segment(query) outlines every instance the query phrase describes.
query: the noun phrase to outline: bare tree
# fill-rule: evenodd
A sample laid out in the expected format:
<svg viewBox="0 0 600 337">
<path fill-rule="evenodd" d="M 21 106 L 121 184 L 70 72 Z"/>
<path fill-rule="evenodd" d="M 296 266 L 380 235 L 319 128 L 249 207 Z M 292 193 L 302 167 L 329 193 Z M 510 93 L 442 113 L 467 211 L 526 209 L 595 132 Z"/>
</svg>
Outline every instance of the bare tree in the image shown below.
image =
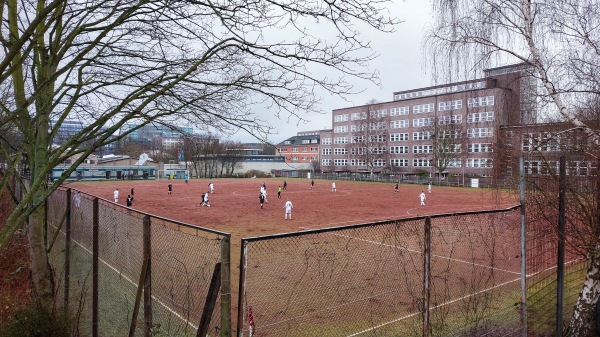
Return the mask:
<svg viewBox="0 0 600 337">
<path fill-rule="evenodd" d="M 464 130 L 463 126 L 462 115 L 449 113 L 451 114 L 443 114 L 436 116 L 430 131 L 432 144 L 433 165 L 437 172 L 438 182 L 446 168 L 452 166 L 458 166 L 463 156 L 464 151 L 466 151 L 464 141 Z"/>
<path fill-rule="evenodd" d="M 429 34 L 426 46 L 432 50 L 425 55 L 433 55 L 432 64 L 435 74 L 448 75 L 452 78 L 461 77 L 476 68 L 482 68 L 493 62 L 520 62 L 532 69 L 528 75 L 538 81 L 541 90 L 533 93 L 539 111 L 551 111 L 563 120 L 581 129 L 596 148 L 600 146 L 600 133 L 596 127 L 576 114 L 581 105 L 596 99 L 600 93 L 600 3 L 593 1 L 566 0 L 560 1 L 484 0 L 433 0 L 436 21 Z M 568 330 L 572 336 L 587 336 L 592 329 L 596 304 L 600 295 L 600 239 L 597 235 L 587 254 L 589 268 Z"/>
<path fill-rule="evenodd" d="M 348 146 L 349 155 L 355 166 L 364 166 L 371 176 L 377 170 L 381 171 L 386 165 L 388 155 L 387 146 L 389 138 L 387 111 L 384 109 L 373 100 L 365 107 L 366 111 L 362 112 L 359 118 L 353 120 L 350 126 L 351 136 Z"/>
<path fill-rule="evenodd" d="M 273 129 L 251 108 L 266 105 L 277 117 L 282 113 L 302 119 L 300 112 L 318 110 L 315 86 L 333 95 L 345 95 L 353 90 L 343 79 L 346 75 L 374 81 L 375 75 L 363 71 L 365 62 L 373 59 L 368 43 L 361 40 L 354 26 L 357 22 L 381 31 L 390 30 L 396 21 L 381 14 L 386 1 L 370 0 L 352 0 L 317 4 L 297 0 L 264 2 L 230 1 L 221 3 L 153 0 L 118 2 L 91 1 L 74 3 L 59 0 L 24 2 L 9 0 L 5 3 L 1 34 L 3 59 L 0 63 L 0 87 L 12 91 L 12 99 L 2 103 L 0 127 L 13 127 L 22 135 L 23 143 L 18 149 L 3 148 L 11 163 L 10 175 L 17 175 L 17 165 L 23 156 L 30 169 L 29 182 L 26 192 L 0 233 L 0 247 L 4 247 L 15 230 L 29 217 L 29 240 L 31 252 L 33 283 L 42 307 L 51 308 L 53 299 L 51 273 L 46 255 L 43 231 L 44 201 L 75 169 L 95 149 L 135 131 L 131 129 L 111 139 L 125 123 L 132 122 L 141 127 L 156 120 L 171 125 L 187 121 L 201 129 L 227 132 L 241 128 L 263 139 Z M 83 129 L 56 148 L 51 147 L 58 128 L 67 118 L 77 118 L 87 123 Z M 46 178 L 54 166 L 76 154 L 82 155 L 47 189 Z M 316 32 L 335 31 L 333 39 L 312 35 Z M 5 174 L 0 187 L 6 188 L 8 179 Z M 340 76 L 327 75 L 322 69 L 328 69 Z M 93 139 L 86 148 L 77 145 Z M 285 32 L 285 37 L 274 37 L 277 32 Z M 50 120 L 56 120 L 55 128 L 50 129 Z M 314 21 L 320 22 L 318 30 L 314 29 Z"/>
<path fill-rule="evenodd" d="M 230 141 L 223 143 L 223 152 L 221 155 L 221 175 L 225 174 L 230 176 L 234 174 L 235 169 L 239 167 L 243 157 L 243 145 L 239 142 L 233 142 Z"/>
</svg>

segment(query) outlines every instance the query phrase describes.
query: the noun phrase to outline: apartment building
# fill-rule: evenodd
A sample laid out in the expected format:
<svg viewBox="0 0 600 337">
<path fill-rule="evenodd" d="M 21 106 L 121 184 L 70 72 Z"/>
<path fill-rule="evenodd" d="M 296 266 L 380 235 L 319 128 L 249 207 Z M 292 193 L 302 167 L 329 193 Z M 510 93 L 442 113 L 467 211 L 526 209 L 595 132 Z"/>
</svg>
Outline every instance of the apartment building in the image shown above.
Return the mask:
<svg viewBox="0 0 600 337">
<path fill-rule="evenodd" d="M 319 153 L 320 131 L 304 131 L 302 132 L 298 132 L 296 136 L 291 137 L 278 144 L 277 145 L 277 154 L 285 157 L 285 161 L 288 163 L 319 163 Z"/>
<path fill-rule="evenodd" d="M 521 64 L 484 70 L 484 78 L 410 90 L 394 92 L 392 101 L 332 110 L 332 131 L 321 133 L 320 160 L 322 172 L 388 173 L 397 174 L 429 174 L 433 176 L 453 174 L 493 176 L 495 161 L 494 152 L 501 127 L 536 123 L 536 113 L 534 97 L 535 86 L 527 66 Z"/>
</svg>

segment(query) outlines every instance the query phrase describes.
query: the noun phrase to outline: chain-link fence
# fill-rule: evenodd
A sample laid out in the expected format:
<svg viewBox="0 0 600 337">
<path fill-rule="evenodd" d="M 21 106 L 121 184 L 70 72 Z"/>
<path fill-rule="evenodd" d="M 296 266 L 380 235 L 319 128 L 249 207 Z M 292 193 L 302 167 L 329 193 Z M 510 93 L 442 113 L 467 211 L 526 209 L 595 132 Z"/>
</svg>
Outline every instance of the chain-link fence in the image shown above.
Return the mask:
<svg viewBox="0 0 600 337">
<path fill-rule="evenodd" d="M 222 251 L 229 251 L 230 234 L 197 227 L 171 220 L 148 215 L 78 191 L 59 189 L 49 197 L 47 205 L 48 213 L 47 225 L 51 264 L 54 271 L 58 304 L 74 318 L 74 335 L 118 336 L 139 335 L 196 336 L 201 329 L 203 335 L 220 336 L 222 329 L 230 330 L 229 317 L 221 317 L 221 311 L 230 312 L 230 291 L 219 285 L 229 285 L 229 253 L 222 255 Z M 215 303 L 220 288 L 221 292 L 221 303 Z"/>
<path fill-rule="evenodd" d="M 585 277 L 588 264 L 586 257 L 593 248 L 599 234 L 597 224 L 600 217 L 598 210 L 599 193 L 598 166 L 597 162 L 582 154 L 573 153 L 566 155 L 562 178 L 559 157 L 548 158 L 532 152 L 524 160 L 526 179 L 527 248 L 527 289 L 528 331 L 535 336 L 554 336 L 562 334 L 569 323 Z M 564 207 L 560 205 L 560 194 L 564 196 Z M 561 216 L 564 220 L 564 230 L 560 228 Z"/>
<path fill-rule="evenodd" d="M 520 308 L 521 280 L 519 207 L 504 210 L 413 218 L 286 234 L 243 239 L 238 314 L 238 336 L 453 336 L 476 335 L 511 336 L 520 330 Z"/>
</svg>

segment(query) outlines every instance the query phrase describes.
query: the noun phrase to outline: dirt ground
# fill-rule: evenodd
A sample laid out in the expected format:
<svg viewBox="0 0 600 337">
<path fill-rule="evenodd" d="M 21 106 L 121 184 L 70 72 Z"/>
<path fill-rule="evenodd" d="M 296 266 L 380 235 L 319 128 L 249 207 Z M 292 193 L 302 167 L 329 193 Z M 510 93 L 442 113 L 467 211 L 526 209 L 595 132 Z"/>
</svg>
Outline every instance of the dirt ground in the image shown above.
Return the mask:
<svg viewBox="0 0 600 337">
<path fill-rule="evenodd" d="M 314 189 L 310 188 L 310 179 L 287 179 L 287 189 L 282 191 L 281 198 L 277 198 L 277 189 L 285 183 L 283 178 L 266 179 L 209 179 L 190 180 L 187 184 L 182 180 L 83 182 L 73 183 L 68 186 L 112 201 L 114 188 L 118 188 L 120 192 L 119 204 L 123 205 L 132 187 L 135 191 L 133 209 L 203 227 L 231 233 L 232 243 L 239 242 L 239 238 L 371 222 L 380 220 L 404 218 L 423 215 L 503 208 L 518 204 L 518 199 L 485 189 L 441 187 L 433 186 L 430 194 L 426 185 L 400 185 L 398 193 L 394 193 L 394 184 L 344 181 L 336 181 L 336 191 L 332 192 L 332 180 L 314 180 Z M 211 207 L 199 207 L 201 194 L 208 191 L 209 182 L 214 183 L 214 192 L 209 198 Z M 260 186 L 266 184 L 268 202 L 260 210 L 259 201 Z M 284 205 L 287 199 L 293 202 L 292 220 L 284 220 Z M 419 194 L 423 191 L 426 195 L 425 206 L 420 206 Z M 168 195 L 168 184 L 174 185 L 172 195 Z"/>
<path fill-rule="evenodd" d="M 202 227 L 231 233 L 231 265 L 232 309 L 234 321 L 237 310 L 237 287 L 239 280 L 240 243 L 242 238 L 356 224 L 426 215 L 506 208 L 518 204 L 517 196 L 485 189 L 441 187 L 434 186 L 429 194 L 426 185 L 400 185 L 398 194 L 394 192 L 394 184 L 345 181 L 336 181 L 336 192 L 332 191 L 332 180 L 314 180 L 314 189 L 311 189 L 311 179 L 287 179 L 287 189 L 282 191 L 281 198 L 277 197 L 278 186 L 283 187 L 284 179 L 280 178 L 265 179 L 204 179 L 190 180 L 187 184 L 182 180 L 77 182 L 67 186 L 112 201 L 115 188 L 120 190 L 119 204 L 123 206 L 132 187 L 135 191 L 133 209 Z M 211 207 L 199 207 L 202 193 L 206 193 L 210 182 L 214 183 L 215 191 L 209 198 Z M 268 194 L 267 201 L 262 210 L 259 205 L 260 186 L 265 183 Z M 292 220 L 284 220 L 284 205 L 287 199 L 293 202 Z M 425 206 L 420 206 L 419 194 L 423 191 L 426 195 Z M 168 194 L 168 184 L 172 184 L 173 194 Z"/>
</svg>

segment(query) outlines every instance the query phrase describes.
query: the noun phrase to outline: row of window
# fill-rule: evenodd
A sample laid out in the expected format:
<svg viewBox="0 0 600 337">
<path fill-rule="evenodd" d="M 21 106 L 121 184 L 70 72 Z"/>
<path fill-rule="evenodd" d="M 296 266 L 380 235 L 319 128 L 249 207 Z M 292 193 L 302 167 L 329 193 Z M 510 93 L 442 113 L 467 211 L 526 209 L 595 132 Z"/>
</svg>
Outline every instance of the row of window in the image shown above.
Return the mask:
<svg viewBox="0 0 600 337">
<path fill-rule="evenodd" d="M 290 157 L 291 161 L 298 161 L 299 159 L 299 157 L 295 156 Z M 312 161 L 316 161 L 318 160 L 317 157 L 312 156 L 311 158 L 310 156 L 310 160 Z M 304 161 L 308 161 L 309 159 L 309 157 L 301 157 L 301 160 Z"/>
<path fill-rule="evenodd" d="M 347 125 L 338 125 L 334 127 L 334 133 L 346 133 L 349 129 L 352 132 L 364 131 L 368 126 L 370 130 L 383 130 L 387 128 L 387 122 L 372 122 L 374 123 L 355 125 L 357 124 Z M 494 112 L 483 112 L 481 113 L 471 113 L 467 115 L 467 123 L 493 122 L 494 118 Z M 458 124 L 462 124 L 462 115 L 449 115 L 438 117 L 438 125 Z M 434 121 L 433 117 L 428 117 L 424 118 L 417 118 L 413 119 L 413 127 L 417 127 L 432 126 Z M 402 120 L 396 120 L 390 121 L 389 129 L 407 128 L 410 126 L 410 122 L 407 118 Z"/>
<path fill-rule="evenodd" d="M 559 171 L 559 161 L 524 161 L 524 168 L 526 174 L 543 175 L 557 175 Z M 567 175 L 577 175 L 588 176 L 593 168 L 594 168 L 591 162 L 583 161 L 571 161 L 567 163 L 566 171 Z"/>
<path fill-rule="evenodd" d="M 322 159 L 321 164 L 323 166 L 334 166 L 366 166 L 365 160 L 357 159 Z M 474 158 L 466 160 L 466 167 L 471 168 L 493 168 L 493 160 L 489 158 Z M 431 167 L 433 162 L 431 159 L 412 159 L 412 167 Z M 390 159 L 390 166 L 395 167 L 409 167 L 409 159 Z M 446 167 L 458 168 L 462 167 L 462 163 L 460 159 L 451 159 Z M 374 159 L 372 165 L 375 167 L 385 167 L 385 159 Z M 582 170 L 577 172 L 583 172 Z"/>
<path fill-rule="evenodd" d="M 400 100 L 416 98 L 420 97 L 429 96 L 440 95 L 449 93 L 467 91 L 471 90 L 482 89 L 486 87 L 486 81 L 479 81 L 475 82 L 463 84 L 448 86 L 432 89 L 427 89 L 413 92 L 394 95 L 394 100 Z"/>
<path fill-rule="evenodd" d="M 483 97 L 471 98 L 467 99 L 467 105 L 469 108 L 489 106 L 494 106 L 494 96 L 485 96 Z M 367 112 L 356 112 L 349 114 L 342 114 L 334 115 L 334 122 L 345 122 L 349 120 L 361 120 L 367 118 Z M 462 109 L 463 105 L 463 100 L 451 100 L 453 101 L 438 102 L 438 111 L 449 111 Z M 435 103 L 424 103 L 426 104 L 413 105 L 412 108 L 413 114 L 430 113 L 435 111 Z M 401 107 L 396 107 L 390 108 L 389 115 L 392 116 L 408 115 L 410 111 L 410 106 L 403 106 Z M 387 116 L 387 109 L 378 109 L 380 110 L 370 111 L 370 118 L 381 118 Z"/>
<path fill-rule="evenodd" d="M 327 148 L 323 148 L 321 152 L 324 156 L 333 154 L 337 155 L 356 154 L 363 154 L 367 153 L 367 147 L 359 147 L 357 148 L 333 148 L 335 149 Z M 473 144 L 468 144 L 467 149 L 468 153 L 476 153 L 493 152 L 493 147 L 491 143 L 477 143 Z M 433 153 L 433 145 L 414 145 L 412 153 L 416 154 L 427 153 Z M 409 146 L 390 146 L 389 152 L 392 154 L 409 154 Z M 448 153 L 459 153 L 463 150 L 461 144 L 452 144 L 440 150 L 441 152 Z M 371 147 L 371 154 L 380 154 L 385 153 L 385 147 Z"/>
<path fill-rule="evenodd" d="M 286 148 L 280 148 L 277 150 L 281 153 L 286 152 L 288 152 L 288 149 Z M 291 148 L 291 152 L 300 152 L 299 149 L 300 148 L 295 147 L 293 148 Z M 316 147 L 311 147 L 310 150 L 310 152 L 318 152 L 318 148 Z M 306 147 L 302 147 L 301 152 L 309 152 L 309 149 Z"/>
<path fill-rule="evenodd" d="M 493 136 L 493 128 L 472 128 L 467 130 L 467 138 L 487 138 Z M 333 140 L 333 144 L 360 143 L 364 142 L 364 136 L 345 137 L 335 137 Z M 461 132 L 457 130 L 442 130 L 439 134 L 439 139 L 456 138 L 461 138 Z M 393 142 L 402 141 L 409 141 L 409 133 L 394 133 L 389 135 L 389 141 Z M 432 138 L 432 132 L 413 132 L 412 140 L 428 140 Z M 385 141 L 385 135 L 371 135 L 371 142 L 381 142 Z M 322 145 L 332 145 L 331 138 L 322 138 Z M 524 142 L 523 149 L 525 150 L 526 147 Z"/>
</svg>

